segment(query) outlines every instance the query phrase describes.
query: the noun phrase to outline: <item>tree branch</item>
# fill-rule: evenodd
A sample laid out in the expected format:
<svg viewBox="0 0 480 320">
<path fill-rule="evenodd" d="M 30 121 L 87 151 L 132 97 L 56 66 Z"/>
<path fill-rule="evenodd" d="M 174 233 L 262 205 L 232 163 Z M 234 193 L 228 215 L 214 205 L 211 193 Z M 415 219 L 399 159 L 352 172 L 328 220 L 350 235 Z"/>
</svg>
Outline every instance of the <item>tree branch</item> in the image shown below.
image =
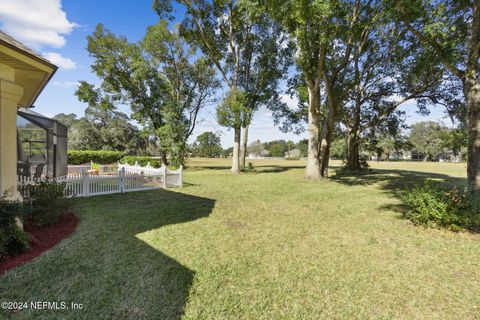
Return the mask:
<svg viewBox="0 0 480 320">
<path fill-rule="evenodd" d="M 446 55 L 442 47 L 432 39 L 428 38 L 427 36 L 416 29 L 408 22 L 404 21 L 404 23 L 408 30 L 418 39 L 425 44 L 430 46 L 436 51 L 442 62 L 445 67 L 451 72 L 461 79 L 464 79 L 465 75 L 465 72 L 459 69 L 450 63 L 446 57 Z"/>
</svg>

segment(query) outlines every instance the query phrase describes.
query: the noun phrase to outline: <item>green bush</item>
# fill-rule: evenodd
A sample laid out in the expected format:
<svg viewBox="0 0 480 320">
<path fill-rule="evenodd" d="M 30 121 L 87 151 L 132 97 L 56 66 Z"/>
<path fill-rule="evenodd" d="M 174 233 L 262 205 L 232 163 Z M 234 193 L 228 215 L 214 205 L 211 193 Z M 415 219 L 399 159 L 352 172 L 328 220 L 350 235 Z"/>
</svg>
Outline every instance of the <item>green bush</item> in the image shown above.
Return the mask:
<svg viewBox="0 0 480 320">
<path fill-rule="evenodd" d="M 119 161 L 122 157 L 126 156 L 124 152 L 116 151 L 92 150 L 68 150 L 68 164 L 74 165 L 78 165 L 88 163 L 92 161 L 99 164 L 111 164 Z"/>
<path fill-rule="evenodd" d="M 2 200 L 0 202 L 0 259 L 6 256 L 12 256 L 21 253 L 28 245 L 28 236 L 24 230 L 18 227 L 17 222 L 17 218 L 23 221 L 26 212 L 26 208 L 21 202 L 9 202 Z"/>
<path fill-rule="evenodd" d="M 347 161 L 345 160 L 342 161 L 342 166 L 340 169 L 336 170 L 336 175 L 339 176 L 360 175 L 366 174 L 370 174 L 371 172 L 370 167 L 368 163 L 365 158 L 360 158 L 359 160 L 360 168 L 356 170 L 347 167 Z"/>
<path fill-rule="evenodd" d="M 256 170 L 252 162 L 248 162 L 247 165 L 241 168 L 241 172 L 248 173 L 256 173 Z"/>
<path fill-rule="evenodd" d="M 124 156 L 124 157 L 120 159 L 120 163 L 124 164 L 127 163 L 131 165 L 134 165 L 136 161 L 141 166 L 146 166 L 149 162 L 152 167 L 158 168 L 161 167 L 161 161 L 158 159 L 154 159 L 150 157 L 129 156 Z"/>
<path fill-rule="evenodd" d="M 65 183 L 58 183 L 52 180 L 46 180 L 33 185 L 28 185 L 28 190 L 32 206 L 30 214 L 31 223 L 32 222 L 40 226 L 48 226 L 57 222 L 62 214 L 66 213 L 69 209 L 69 200 L 64 197 L 69 193 Z"/>
<path fill-rule="evenodd" d="M 454 231 L 460 231 L 465 229 L 476 232 L 480 232 L 480 192 L 468 191 L 464 188 L 426 181 L 424 185 L 420 187 L 416 187 L 406 192 L 402 197 L 404 202 L 407 206 L 408 210 L 404 215 L 416 225 L 423 225 L 429 227 L 440 227 L 447 228 Z"/>
</svg>

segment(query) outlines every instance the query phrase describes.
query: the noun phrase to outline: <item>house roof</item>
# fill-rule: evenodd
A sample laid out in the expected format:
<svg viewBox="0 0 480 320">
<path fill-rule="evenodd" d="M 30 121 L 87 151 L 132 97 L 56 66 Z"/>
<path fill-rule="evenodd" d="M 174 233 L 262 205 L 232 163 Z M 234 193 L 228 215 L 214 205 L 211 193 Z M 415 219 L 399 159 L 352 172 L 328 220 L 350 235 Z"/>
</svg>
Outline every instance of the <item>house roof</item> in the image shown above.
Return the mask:
<svg viewBox="0 0 480 320">
<path fill-rule="evenodd" d="M 10 46 L 13 48 L 12 49 L 20 51 L 28 55 L 42 63 L 43 63 L 51 67 L 56 69 L 57 67 L 49 61 L 23 44 L 7 34 L 0 30 L 0 42 L 1 42 L 5 45 Z"/>
<path fill-rule="evenodd" d="M 20 42 L 0 30 L 0 63 L 14 69 L 15 70 L 14 77 L 10 80 L 23 88 L 23 95 L 17 107 L 31 107 L 41 92 L 58 68 L 53 64 Z"/>
</svg>

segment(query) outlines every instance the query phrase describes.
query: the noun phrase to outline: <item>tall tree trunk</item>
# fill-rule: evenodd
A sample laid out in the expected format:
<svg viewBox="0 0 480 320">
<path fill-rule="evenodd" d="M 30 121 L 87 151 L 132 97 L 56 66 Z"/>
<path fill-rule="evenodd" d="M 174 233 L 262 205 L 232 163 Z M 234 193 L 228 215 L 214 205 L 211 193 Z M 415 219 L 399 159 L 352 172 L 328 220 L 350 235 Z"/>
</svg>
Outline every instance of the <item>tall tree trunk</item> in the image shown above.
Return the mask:
<svg viewBox="0 0 480 320">
<path fill-rule="evenodd" d="M 320 166 L 320 172 L 322 177 L 328 177 L 328 170 L 330 151 L 331 141 L 332 141 L 335 122 L 335 113 L 336 109 L 334 93 L 332 88 L 327 83 L 327 94 L 328 112 L 322 129 L 322 133 L 320 145 L 320 152 L 319 156 Z"/>
<path fill-rule="evenodd" d="M 464 83 L 464 92 L 467 104 L 468 146 L 467 179 L 469 188 L 475 190 L 480 190 L 480 79 L 478 79 L 479 71 L 478 63 L 480 54 L 480 5 L 479 1 L 473 1 L 473 8 L 472 31 L 469 41 L 469 51 L 466 68 Z"/>
<path fill-rule="evenodd" d="M 328 172 L 330 155 L 331 143 L 332 138 L 330 137 L 328 138 L 326 138 L 327 144 L 327 146 L 324 154 L 321 160 L 321 173 L 322 177 L 328 177 Z"/>
<path fill-rule="evenodd" d="M 359 156 L 360 134 L 360 110 L 361 106 L 360 99 L 359 95 L 356 100 L 356 105 L 355 105 L 353 121 L 353 126 L 349 129 L 348 144 L 348 148 L 346 168 L 350 171 L 356 172 L 361 170 L 360 158 Z"/>
<path fill-rule="evenodd" d="M 333 118 L 333 110 L 329 109 L 327 117 L 324 121 L 323 127 L 322 128 L 322 132 L 320 146 L 319 160 L 320 166 L 320 172 L 322 177 L 327 177 L 328 175 L 329 158 L 330 152 L 331 143 L 333 135 L 333 127 L 334 123 Z"/>
<path fill-rule="evenodd" d="M 467 99 L 468 127 L 468 149 L 467 172 L 468 187 L 472 189 L 480 190 L 480 83 L 475 79 L 471 79 L 467 76 L 465 88 L 465 95 Z"/>
<path fill-rule="evenodd" d="M 241 127 L 237 127 L 235 128 L 234 129 L 234 139 L 233 152 L 232 163 L 231 172 L 235 174 L 241 173 L 240 172 L 239 162 L 239 158 L 241 131 Z"/>
<path fill-rule="evenodd" d="M 352 128 L 349 132 L 348 141 L 348 150 L 346 168 L 350 171 L 356 172 L 361 170 L 360 160 L 359 153 L 359 147 L 360 141 L 357 129 Z"/>
<path fill-rule="evenodd" d="M 167 156 L 165 152 L 163 150 L 161 153 L 161 159 L 162 165 L 167 166 L 168 164 Z"/>
<path fill-rule="evenodd" d="M 241 158 L 240 165 L 243 167 L 247 166 L 246 165 L 247 148 L 248 144 L 248 135 L 249 125 L 246 125 L 243 129 L 243 138 L 242 143 Z"/>
<path fill-rule="evenodd" d="M 317 180 L 321 179 L 320 169 L 319 154 L 319 144 L 320 122 L 321 115 L 320 114 L 320 89 L 316 86 L 308 86 L 309 100 L 308 123 L 308 147 L 307 162 L 305 174 L 305 178 L 311 180 Z"/>
</svg>

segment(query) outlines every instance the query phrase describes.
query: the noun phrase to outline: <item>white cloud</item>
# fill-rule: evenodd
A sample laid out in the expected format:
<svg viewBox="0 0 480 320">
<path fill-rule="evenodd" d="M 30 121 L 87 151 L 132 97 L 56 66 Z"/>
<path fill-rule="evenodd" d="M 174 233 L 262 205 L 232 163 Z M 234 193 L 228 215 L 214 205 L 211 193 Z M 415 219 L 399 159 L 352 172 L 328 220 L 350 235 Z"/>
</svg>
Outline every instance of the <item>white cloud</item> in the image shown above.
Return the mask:
<svg viewBox="0 0 480 320">
<path fill-rule="evenodd" d="M 53 52 L 47 52 L 42 55 L 48 60 L 59 67 L 63 69 L 70 70 L 74 69 L 77 67 L 75 63 L 75 62 L 68 58 L 63 57 L 61 54 Z"/>
<path fill-rule="evenodd" d="M 71 88 L 77 88 L 79 86 L 79 82 L 77 81 L 72 81 L 60 82 L 56 81 L 52 83 L 54 86 L 59 87 L 70 89 Z"/>
<path fill-rule="evenodd" d="M 66 14 L 62 9 L 60 0 L 3 0 L 0 9 L 0 20 L 3 31 L 29 46 L 37 49 L 43 46 L 50 46 L 58 48 L 63 47 L 66 42 L 64 35 L 68 34 L 77 26 L 75 23 L 68 21 Z"/>
<path fill-rule="evenodd" d="M 255 118 L 267 118 L 271 119 L 273 117 L 273 113 L 272 111 L 267 109 L 263 107 L 261 107 L 255 114 Z"/>
<path fill-rule="evenodd" d="M 286 103 L 289 108 L 294 109 L 294 110 L 298 108 L 299 99 L 295 96 L 293 96 L 293 97 L 288 94 L 282 94 L 280 98 L 281 98 L 282 102 Z"/>
</svg>

